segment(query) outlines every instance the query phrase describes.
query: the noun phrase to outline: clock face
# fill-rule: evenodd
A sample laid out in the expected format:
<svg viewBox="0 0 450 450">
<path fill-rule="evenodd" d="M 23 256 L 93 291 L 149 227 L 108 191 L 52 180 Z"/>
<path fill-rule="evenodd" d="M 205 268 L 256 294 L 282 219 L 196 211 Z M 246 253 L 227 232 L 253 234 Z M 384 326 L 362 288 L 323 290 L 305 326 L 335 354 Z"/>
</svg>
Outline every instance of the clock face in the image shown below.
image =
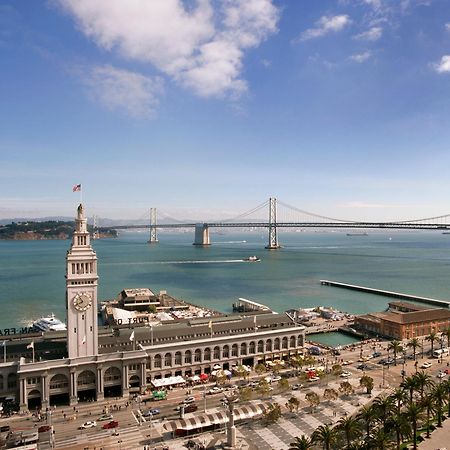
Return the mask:
<svg viewBox="0 0 450 450">
<path fill-rule="evenodd" d="M 91 307 L 92 303 L 92 295 L 88 292 L 79 292 L 74 296 L 73 300 L 73 304 L 75 308 L 79 311 L 85 311 Z"/>
</svg>

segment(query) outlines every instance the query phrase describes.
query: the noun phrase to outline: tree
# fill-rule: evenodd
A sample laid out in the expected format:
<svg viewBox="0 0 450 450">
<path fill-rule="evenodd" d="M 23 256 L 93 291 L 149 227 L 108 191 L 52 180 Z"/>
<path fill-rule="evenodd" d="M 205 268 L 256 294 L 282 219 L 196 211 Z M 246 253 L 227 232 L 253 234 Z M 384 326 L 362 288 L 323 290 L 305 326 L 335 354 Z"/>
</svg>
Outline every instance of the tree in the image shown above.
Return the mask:
<svg viewBox="0 0 450 450">
<path fill-rule="evenodd" d="M 443 385 L 447 395 L 448 415 L 450 418 L 450 379 L 448 379 L 441 384 Z"/>
<path fill-rule="evenodd" d="M 405 411 L 405 415 L 407 419 L 411 424 L 413 432 L 413 450 L 417 450 L 417 433 L 418 423 L 421 418 L 423 413 L 421 408 L 418 404 L 414 403 L 410 403 Z"/>
<path fill-rule="evenodd" d="M 147 309 L 149 313 L 156 313 L 157 311 L 157 309 L 155 305 L 149 305 Z"/>
<path fill-rule="evenodd" d="M 363 406 L 357 416 L 358 420 L 363 421 L 365 426 L 366 434 L 366 440 L 369 440 L 373 423 L 376 421 L 377 416 L 375 408 L 373 404 L 369 406 L 367 405 Z"/>
<path fill-rule="evenodd" d="M 268 382 L 264 379 L 263 379 L 259 381 L 257 388 L 256 388 L 259 393 L 263 396 L 267 395 L 270 391 L 271 387 L 270 387 Z"/>
<path fill-rule="evenodd" d="M 376 430 L 369 441 L 369 448 L 372 448 L 378 450 L 388 450 L 392 448 L 392 442 L 388 434 L 381 428 L 381 429 Z"/>
<path fill-rule="evenodd" d="M 216 379 L 216 383 L 219 385 L 224 384 L 228 378 L 224 371 L 224 370 L 220 369 L 222 370 L 218 370 L 215 376 Z"/>
<path fill-rule="evenodd" d="M 249 387 L 244 387 L 240 389 L 239 390 L 239 396 L 241 401 L 248 401 L 252 399 L 253 395 L 253 389 Z"/>
<path fill-rule="evenodd" d="M 397 388 L 390 396 L 395 404 L 396 406 L 396 413 L 399 414 L 401 413 L 401 408 L 407 397 L 406 391 L 405 390 L 401 388 Z"/>
<path fill-rule="evenodd" d="M 434 343 L 439 339 L 437 334 L 433 329 L 428 336 L 424 339 L 431 343 L 431 354 L 433 354 L 434 350 Z"/>
<path fill-rule="evenodd" d="M 401 343 L 395 339 L 388 344 L 388 351 L 391 350 L 393 351 L 394 355 L 394 365 L 396 365 L 397 361 L 397 353 L 403 351 L 403 347 Z"/>
<path fill-rule="evenodd" d="M 239 379 L 245 378 L 247 374 L 248 373 L 246 369 L 243 365 L 238 365 L 234 370 L 234 371 L 237 375 Z"/>
<path fill-rule="evenodd" d="M 301 437 L 297 437 L 295 438 L 295 442 L 289 444 L 290 446 L 288 450 L 312 450 L 313 446 L 313 444 L 312 440 L 307 437 L 303 435 Z"/>
<path fill-rule="evenodd" d="M 351 416 L 346 416 L 348 417 L 343 417 L 338 421 L 337 425 L 337 429 L 343 432 L 346 440 L 347 446 L 349 446 L 352 440 L 359 436 L 361 430 L 360 425 L 358 421 L 355 417 Z"/>
<path fill-rule="evenodd" d="M 335 401 L 338 397 L 339 394 L 338 393 L 335 389 L 331 388 L 327 388 L 324 390 L 323 397 L 323 398 L 329 402 L 331 401 Z"/>
<path fill-rule="evenodd" d="M 450 327 L 448 327 L 444 332 L 443 330 L 442 335 L 446 337 L 447 339 L 447 347 L 450 348 Z"/>
<path fill-rule="evenodd" d="M 281 362 L 282 361 L 276 360 L 273 362 L 272 369 L 273 373 L 278 374 L 283 367 L 283 366 Z"/>
<path fill-rule="evenodd" d="M 399 449 L 404 437 L 410 435 L 410 425 L 404 414 L 394 414 L 389 417 L 386 423 L 386 432 L 390 433 L 390 432 L 394 431 L 396 436 L 397 449 Z"/>
<path fill-rule="evenodd" d="M 435 385 L 430 394 L 434 402 L 438 421 L 437 426 L 440 427 L 442 426 L 442 419 L 444 404 L 445 406 L 446 394 L 447 394 L 445 385 L 440 384 Z"/>
<path fill-rule="evenodd" d="M 429 374 L 422 371 L 417 373 L 413 376 L 415 379 L 417 384 L 417 388 L 420 393 L 420 397 L 422 400 L 424 393 L 425 389 L 433 386 L 434 384 L 434 380 L 433 382 L 432 378 Z"/>
<path fill-rule="evenodd" d="M 366 393 L 370 395 L 372 391 L 374 386 L 374 382 L 373 378 L 367 375 L 363 375 L 360 380 L 360 386 L 366 388 Z"/>
<path fill-rule="evenodd" d="M 435 402 L 432 396 L 433 395 L 426 395 L 421 399 L 420 404 L 420 405 L 426 412 L 426 421 L 427 435 L 427 439 L 430 435 L 430 420 L 431 414 L 435 413 L 436 411 Z"/>
<path fill-rule="evenodd" d="M 291 396 L 288 401 L 285 405 L 288 410 L 292 413 L 295 410 L 297 413 L 300 405 L 300 402 L 297 397 L 293 396 Z"/>
<path fill-rule="evenodd" d="M 330 450 L 331 446 L 335 443 L 337 439 L 337 435 L 335 430 L 328 425 L 321 425 L 314 431 L 312 435 L 312 439 L 313 443 L 318 443 L 322 444 L 325 450 Z"/>
<path fill-rule="evenodd" d="M 284 378 L 282 378 L 278 383 L 278 387 L 281 392 L 283 392 L 287 391 L 290 387 L 288 380 Z"/>
<path fill-rule="evenodd" d="M 333 364 L 331 371 L 333 375 L 338 376 L 343 372 L 342 366 L 339 364 L 335 364 L 334 366 Z"/>
<path fill-rule="evenodd" d="M 306 401 L 310 404 L 311 410 L 312 410 L 320 404 L 320 397 L 317 393 L 313 392 L 308 392 L 305 396 Z"/>
<path fill-rule="evenodd" d="M 265 412 L 264 417 L 267 421 L 273 423 L 277 422 L 282 415 L 281 410 L 281 408 L 279 404 L 275 402 L 275 403 L 270 404 L 268 410 Z"/>
<path fill-rule="evenodd" d="M 404 379 L 400 385 L 401 387 L 409 392 L 409 402 L 412 403 L 413 401 L 414 393 L 418 388 L 418 384 L 417 380 L 415 376 L 409 376 Z"/>
<path fill-rule="evenodd" d="M 374 400 L 373 404 L 377 415 L 377 419 L 381 422 L 384 427 L 388 418 L 394 410 L 394 406 L 393 399 L 388 396 L 379 396 Z"/>
<path fill-rule="evenodd" d="M 261 375 L 266 372 L 266 366 L 264 364 L 260 363 L 258 363 L 255 367 L 254 369 L 257 374 L 260 375 Z"/>
<path fill-rule="evenodd" d="M 416 351 L 422 347 L 418 338 L 414 337 L 407 343 L 407 347 L 413 349 L 413 354 L 414 362 L 416 359 Z"/>
<path fill-rule="evenodd" d="M 303 366 L 304 362 L 304 358 L 300 355 L 295 355 L 290 358 L 290 362 L 293 367 L 297 370 Z"/>
<path fill-rule="evenodd" d="M 352 385 L 347 381 L 344 381 L 340 383 L 339 391 L 345 396 L 349 396 L 353 394 L 354 393 L 354 389 Z"/>
</svg>

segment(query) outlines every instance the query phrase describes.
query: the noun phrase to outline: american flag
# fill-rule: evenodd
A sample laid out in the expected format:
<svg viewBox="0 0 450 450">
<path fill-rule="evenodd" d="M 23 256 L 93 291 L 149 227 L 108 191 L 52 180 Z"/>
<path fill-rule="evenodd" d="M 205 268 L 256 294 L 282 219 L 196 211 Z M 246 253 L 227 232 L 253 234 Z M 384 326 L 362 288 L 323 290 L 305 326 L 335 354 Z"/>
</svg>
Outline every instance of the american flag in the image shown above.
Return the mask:
<svg viewBox="0 0 450 450">
<path fill-rule="evenodd" d="M 72 190 L 73 192 L 80 191 L 81 191 L 81 184 L 76 184 L 78 185 L 74 185 Z"/>
</svg>

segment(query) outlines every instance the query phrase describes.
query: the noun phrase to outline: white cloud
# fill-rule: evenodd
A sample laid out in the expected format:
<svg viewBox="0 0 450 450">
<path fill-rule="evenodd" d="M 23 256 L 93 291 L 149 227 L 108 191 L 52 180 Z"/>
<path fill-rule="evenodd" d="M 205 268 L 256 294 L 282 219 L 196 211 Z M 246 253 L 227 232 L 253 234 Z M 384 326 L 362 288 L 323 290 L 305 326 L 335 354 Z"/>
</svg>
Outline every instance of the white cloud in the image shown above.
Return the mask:
<svg viewBox="0 0 450 450">
<path fill-rule="evenodd" d="M 361 63 L 367 60 L 371 57 L 371 52 L 369 51 L 365 51 L 365 52 L 357 54 L 354 54 L 349 57 L 352 61 L 359 63 Z"/>
<path fill-rule="evenodd" d="M 381 27 L 373 27 L 368 30 L 359 34 L 355 35 L 354 38 L 359 40 L 376 41 L 381 38 L 383 30 Z"/>
<path fill-rule="evenodd" d="M 450 22 L 449 22 L 445 24 L 445 28 L 447 32 L 450 32 Z"/>
<path fill-rule="evenodd" d="M 433 67 L 437 73 L 450 73 L 450 55 L 446 55 L 442 56 L 441 61 L 438 63 L 433 64 Z"/>
<path fill-rule="evenodd" d="M 329 33 L 341 31 L 351 23 L 351 21 L 348 15 L 338 15 L 334 16 L 323 16 L 315 23 L 316 27 L 308 29 L 301 33 L 295 41 L 304 41 L 324 36 Z"/>
<path fill-rule="evenodd" d="M 224 0 L 215 4 L 210 0 L 197 0 L 189 2 L 188 8 L 182 0 L 111 0 L 105 1 L 83 0 L 57 0 L 60 6 L 74 16 L 81 31 L 100 47 L 110 51 L 117 51 L 123 58 L 151 64 L 168 77 L 198 94 L 207 97 L 240 96 L 247 88 L 247 83 L 242 77 L 243 61 L 245 50 L 258 46 L 269 36 L 277 31 L 279 12 L 270 0 Z"/>
<path fill-rule="evenodd" d="M 163 92 L 163 81 L 161 77 L 147 77 L 140 74 L 106 65 L 107 66 L 96 66 L 86 71 L 82 76 L 83 82 L 87 85 L 92 96 L 102 104 L 111 110 L 123 110 L 129 115 L 136 118 L 151 118 L 154 114 L 155 110 L 159 103 L 158 96 Z"/>
</svg>

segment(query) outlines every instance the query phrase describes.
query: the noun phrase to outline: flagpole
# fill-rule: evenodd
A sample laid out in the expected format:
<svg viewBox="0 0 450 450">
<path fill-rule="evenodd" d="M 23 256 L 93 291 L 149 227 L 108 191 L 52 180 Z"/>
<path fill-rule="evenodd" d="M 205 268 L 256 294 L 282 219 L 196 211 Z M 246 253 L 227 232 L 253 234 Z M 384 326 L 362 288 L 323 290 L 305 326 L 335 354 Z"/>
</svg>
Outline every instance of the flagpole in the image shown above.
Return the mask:
<svg viewBox="0 0 450 450">
<path fill-rule="evenodd" d="M 35 360 L 35 353 L 34 346 L 34 342 L 33 340 L 32 355 L 32 361 L 34 364 Z"/>
<path fill-rule="evenodd" d="M 4 350 L 4 363 L 6 363 L 6 341 L 3 342 Z"/>
</svg>

